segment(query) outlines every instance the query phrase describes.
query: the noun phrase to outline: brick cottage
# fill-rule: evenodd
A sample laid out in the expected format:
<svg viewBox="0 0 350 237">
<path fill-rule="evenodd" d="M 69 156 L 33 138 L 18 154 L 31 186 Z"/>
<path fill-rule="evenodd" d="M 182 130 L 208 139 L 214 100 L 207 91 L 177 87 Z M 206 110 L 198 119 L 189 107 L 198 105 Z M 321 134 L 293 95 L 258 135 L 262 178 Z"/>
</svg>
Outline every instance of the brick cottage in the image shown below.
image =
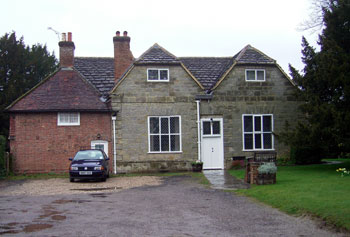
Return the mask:
<svg viewBox="0 0 350 237">
<path fill-rule="evenodd" d="M 10 146 L 13 157 L 14 171 L 18 173 L 59 172 L 68 171 L 68 157 L 72 157 L 80 149 L 90 147 L 103 149 L 111 159 L 114 172 L 139 172 L 169 170 L 190 170 L 192 161 L 200 160 L 204 162 L 203 169 L 226 169 L 231 167 L 233 156 L 249 156 L 256 151 L 276 151 L 278 155 L 285 155 L 289 149 L 276 139 L 277 135 L 285 129 L 285 123 L 294 124 L 302 116 L 296 111 L 299 103 L 294 96 L 295 86 L 276 61 L 252 46 L 248 45 L 232 57 L 176 57 L 156 43 L 136 60 L 130 50 L 130 38 L 125 31 L 122 37 L 118 31 L 113 39 L 114 45 L 114 58 L 84 57 L 74 57 L 74 46 L 71 33 L 60 42 L 60 65 L 59 69 L 9 106 L 7 110 L 10 114 Z"/>
</svg>

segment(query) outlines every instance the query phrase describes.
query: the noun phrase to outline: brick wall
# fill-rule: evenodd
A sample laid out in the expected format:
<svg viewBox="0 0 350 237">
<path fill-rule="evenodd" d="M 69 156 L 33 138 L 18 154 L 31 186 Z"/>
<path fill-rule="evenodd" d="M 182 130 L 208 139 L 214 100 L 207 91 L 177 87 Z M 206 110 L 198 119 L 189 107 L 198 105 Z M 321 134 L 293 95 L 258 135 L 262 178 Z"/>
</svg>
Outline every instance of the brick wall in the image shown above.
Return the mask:
<svg viewBox="0 0 350 237">
<path fill-rule="evenodd" d="M 10 121 L 10 135 L 13 137 L 10 143 L 11 152 L 14 158 L 13 163 L 15 173 L 36 173 L 59 172 L 68 172 L 69 162 L 68 158 L 73 157 L 80 147 L 90 147 L 92 140 L 103 140 L 108 141 L 109 157 L 111 158 L 110 167 L 114 166 L 112 160 L 113 156 L 111 120 L 109 113 L 80 113 L 80 126 L 57 126 L 57 113 L 27 113 L 25 114 L 12 114 Z M 100 138 L 97 138 L 98 134 L 100 134 Z"/>
</svg>

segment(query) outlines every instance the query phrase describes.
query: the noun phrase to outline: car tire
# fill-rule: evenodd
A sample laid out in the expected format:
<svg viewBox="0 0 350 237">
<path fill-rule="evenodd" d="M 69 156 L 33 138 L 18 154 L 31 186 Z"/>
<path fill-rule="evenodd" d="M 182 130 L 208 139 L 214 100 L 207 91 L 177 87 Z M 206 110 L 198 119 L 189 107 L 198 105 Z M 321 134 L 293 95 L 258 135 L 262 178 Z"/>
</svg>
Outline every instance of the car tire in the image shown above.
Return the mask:
<svg viewBox="0 0 350 237">
<path fill-rule="evenodd" d="M 104 177 L 100 179 L 102 180 L 100 181 L 105 182 L 107 178 L 107 177 Z"/>
<path fill-rule="evenodd" d="M 74 178 L 70 178 L 70 182 L 74 182 Z"/>
</svg>

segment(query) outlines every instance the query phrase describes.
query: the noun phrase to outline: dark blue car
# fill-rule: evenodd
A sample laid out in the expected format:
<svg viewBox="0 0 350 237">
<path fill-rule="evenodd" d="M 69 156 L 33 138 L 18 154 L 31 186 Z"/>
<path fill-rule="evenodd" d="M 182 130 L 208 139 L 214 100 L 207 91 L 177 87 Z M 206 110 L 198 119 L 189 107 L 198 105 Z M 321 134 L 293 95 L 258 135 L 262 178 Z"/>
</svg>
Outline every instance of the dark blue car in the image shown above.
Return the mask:
<svg viewBox="0 0 350 237">
<path fill-rule="evenodd" d="M 75 179 L 81 179 L 98 180 L 105 181 L 109 176 L 109 167 L 108 163 L 109 159 L 106 154 L 102 150 L 94 149 L 88 150 L 82 150 L 77 152 L 74 158 L 69 158 L 71 162 L 69 170 L 70 178 L 70 182 L 74 182 Z"/>
</svg>

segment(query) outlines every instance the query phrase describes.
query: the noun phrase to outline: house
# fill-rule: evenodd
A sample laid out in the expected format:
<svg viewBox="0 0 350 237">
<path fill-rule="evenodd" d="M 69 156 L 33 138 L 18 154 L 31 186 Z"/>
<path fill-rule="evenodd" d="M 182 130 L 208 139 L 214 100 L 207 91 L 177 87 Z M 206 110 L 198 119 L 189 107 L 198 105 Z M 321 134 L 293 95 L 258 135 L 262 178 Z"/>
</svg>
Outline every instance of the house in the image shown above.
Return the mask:
<svg viewBox="0 0 350 237">
<path fill-rule="evenodd" d="M 111 159 L 115 172 L 137 172 L 167 170 L 190 170 L 192 161 L 202 160 L 204 169 L 230 169 L 233 156 L 249 156 L 255 151 L 275 151 L 280 155 L 285 155 L 289 149 L 276 139 L 276 135 L 284 130 L 286 122 L 293 125 L 302 116 L 297 112 L 298 102 L 294 95 L 296 88 L 293 83 L 274 60 L 249 44 L 232 57 L 177 57 L 156 43 L 138 58 L 134 59 L 130 50 L 130 38 L 125 31 L 122 37 L 118 31 L 114 39 L 114 58 L 90 58 L 74 57 L 74 46 L 70 32 L 67 40 L 60 41 L 60 68 L 56 72 L 20 98 L 7 108 L 10 113 L 10 144 L 16 172 L 58 172 L 67 170 L 69 157 L 82 147 L 94 147 L 103 148 Z"/>
</svg>

